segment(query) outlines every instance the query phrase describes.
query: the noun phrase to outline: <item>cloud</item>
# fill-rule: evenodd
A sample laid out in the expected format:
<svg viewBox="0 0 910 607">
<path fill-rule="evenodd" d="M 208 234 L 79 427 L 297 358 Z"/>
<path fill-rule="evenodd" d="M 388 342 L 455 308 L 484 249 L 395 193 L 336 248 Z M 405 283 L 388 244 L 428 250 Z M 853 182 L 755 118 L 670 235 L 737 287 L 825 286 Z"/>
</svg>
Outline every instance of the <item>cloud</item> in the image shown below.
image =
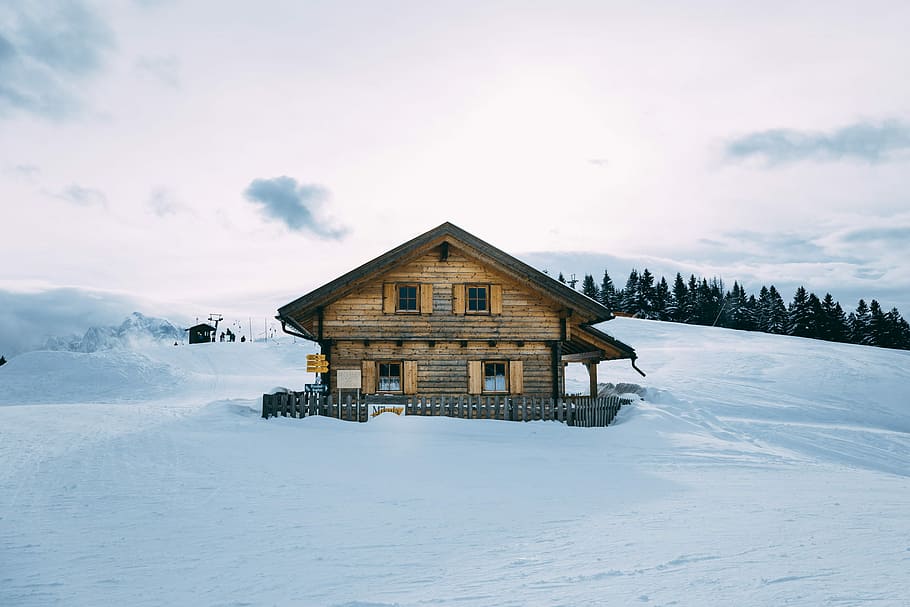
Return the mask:
<svg viewBox="0 0 910 607">
<path fill-rule="evenodd" d="M 28 164 L 16 164 L 18 165 L 11 166 L 6 169 L 6 173 L 15 177 L 27 180 L 31 180 L 42 172 L 39 166 Z"/>
<path fill-rule="evenodd" d="M 107 198 L 104 193 L 96 189 L 88 188 L 73 184 L 68 187 L 56 196 L 63 199 L 80 206 L 94 206 L 107 207 Z"/>
<path fill-rule="evenodd" d="M 266 216 L 282 222 L 290 229 L 296 231 L 309 231 L 323 238 L 340 239 L 348 232 L 347 228 L 333 226 L 329 219 L 320 215 L 320 207 L 329 197 L 329 191 L 320 185 L 310 184 L 300 184 L 293 178 L 285 176 L 268 179 L 254 179 L 244 192 L 244 196 L 251 202 L 260 205 Z"/>
<path fill-rule="evenodd" d="M 890 160 L 894 153 L 910 150 L 910 126 L 894 120 L 877 123 L 860 122 L 827 132 L 802 131 L 790 129 L 776 129 L 752 133 L 729 141 L 725 146 L 724 155 L 731 160 L 761 158 L 770 166 L 787 164 L 804 160 L 827 161 L 846 160 L 860 160 L 875 164 Z"/>
<path fill-rule="evenodd" d="M 135 65 L 140 74 L 148 75 L 163 84 L 172 88 L 176 89 L 180 87 L 179 69 L 179 61 L 175 56 L 154 57 L 142 57 L 138 58 Z"/>
<path fill-rule="evenodd" d="M 874 227 L 849 230 L 841 235 L 840 239 L 845 242 L 856 243 L 854 242 L 867 243 L 873 242 L 906 248 L 910 245 L 910 226 L 895 226 L 891 227 Z"/>
<path fill-rule="evenodd" d="M 723 232 L 712 239 L 702 239 L 697 242 L 704 247 L 701 253 L 702 258 L 717 262 L 791 263 L 797 261 L 801 263 L 819 262 L 830 263 L 840 262 L 849 263 L 859 263 L 863 260 L 833 252 L 818 242 L 823 233 L 805 232 L 758 232 L 745 230 Z"/>
<path fill-rule="evenodd" d="M 153 190 L 147 203 L 150 210 L 159 217 L 174 216 L 179 213 L 187 211 L 189 209 L 178 200 L 174 192 L 168 188 L 158 187 Z"/>
<path fill-rule="evenodd" d="M 78 0 L 60 0 L 47 2 L 11 2 L 0 4 L 0 115 L 17 110 L 54 118 L 65 118 L 77 112 L 81 104 L 78 89 L 85 79 L 100 71 L 106 55 L 114 46 L 114 37 L 106 23 L 86 5 Z"/>
<path fill-rule="evenodd" d="M 91 326 L 103 326 L 117 323 L 142 303 L 129 296 L 70 287 L 22 291 L 0 288 L 0 353 L 8 358 L 20 353 L 42 347 L 49 337 L 81 334 Z"/>
</svg>

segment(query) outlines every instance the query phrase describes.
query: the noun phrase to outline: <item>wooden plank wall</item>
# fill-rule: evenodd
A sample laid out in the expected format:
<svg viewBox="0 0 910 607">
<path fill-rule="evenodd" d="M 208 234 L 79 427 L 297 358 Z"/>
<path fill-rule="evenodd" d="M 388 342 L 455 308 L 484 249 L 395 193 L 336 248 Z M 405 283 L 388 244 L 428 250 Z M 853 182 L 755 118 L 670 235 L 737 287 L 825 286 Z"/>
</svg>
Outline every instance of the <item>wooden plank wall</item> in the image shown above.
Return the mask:
<svg viewBox="0 0 910 607">
<path fill-rule="evenodd" d="M 375 279 L 352 293 L 328 305 L 324 311 L 324 336 L 331 339 L 396 337 L 405 338 L 467 339 L 555 340 L 560 338 L 559 310 L 548 300 L 507 277 L 490 271 L 451 247 L 447 260 L 441 261 L 437 252 L 432 252 Z M 502 314 L 457 315 L 452 312 L 453 285 L 466 283 L 502 285 Z M 391 314 L 383 312 L 384 286 L 388 283 L 432 283 L 433 314 Z"/>
<path fill-rule="evenodd" d="M 485 342 L 469 342 L 465 347 L 458 342 L 437 342 L 432 348 L 425 342 L 403 342 L 401 347 L 390 341 L 373 341 L 367 346 L 362 341 L 342 341 L 334 344 L 332 355 L 332 381 L 334 385 L 338 369 L 362 369 L 362 361 L 415 361 L 417 366 L 417 379 L 416 394 L 456 394 L 468 392 L 468 361 L 488 360 L 523 361 L 523 394 L 540 396 L 552 394 L 551 349 L 543 343 L 526 343 L 521 347 L 512 342 L 498 342 L 494 347 Z"/>
</svg>

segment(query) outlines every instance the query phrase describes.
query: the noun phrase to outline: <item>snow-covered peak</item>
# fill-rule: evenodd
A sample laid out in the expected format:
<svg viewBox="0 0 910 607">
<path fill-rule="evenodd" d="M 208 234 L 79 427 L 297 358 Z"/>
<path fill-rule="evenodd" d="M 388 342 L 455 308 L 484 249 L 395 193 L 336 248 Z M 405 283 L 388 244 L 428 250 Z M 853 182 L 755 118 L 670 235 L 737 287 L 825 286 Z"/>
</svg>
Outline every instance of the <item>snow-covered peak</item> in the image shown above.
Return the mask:
<svg viewBox="0 0 910 607">
<path fill-rule="evenodd" d="M 183 331 L 165 319 L 146 316 L 139 312 L 134 312 L 118 326 L 91 327 L 81 336 L 60 336 L 49 338 L 46 344 L 46 350 L 70 351 L 87 353 L 116 348 L 130 348 L 138 342 L 152 341 L 157 342 L 181 342 L 184 336 Z"/>
</svg>

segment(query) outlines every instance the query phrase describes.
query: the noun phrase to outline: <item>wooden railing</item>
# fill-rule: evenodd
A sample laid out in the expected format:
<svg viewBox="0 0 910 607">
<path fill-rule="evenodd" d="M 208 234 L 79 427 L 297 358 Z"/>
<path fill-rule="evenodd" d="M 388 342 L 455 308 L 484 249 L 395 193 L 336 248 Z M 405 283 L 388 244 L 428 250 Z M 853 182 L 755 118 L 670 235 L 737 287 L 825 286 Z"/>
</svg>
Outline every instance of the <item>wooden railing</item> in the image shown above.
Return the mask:
<svg viewBox="0 0 910 607">
<path fill-rule="evenodd" d="M 602 427 L 611 424 L 623 404 L 631 402 L 617 396 L 601 397 L 569 396 L 559 399 L 517 396 L 362 396 L 358 399 L 349 395 L 339 401 L 331 395 L 304 392 L 263 394 L 262 418 L 281 416 L 299 418 L 317 415 L 352 421 L 365 422 L 380 412 L 393 412 L 401 415 L 442 416 L 469 419 L 493 419 L 511 421 L 549 420 L 562 422 L 575 427 Z"/>
</svg>

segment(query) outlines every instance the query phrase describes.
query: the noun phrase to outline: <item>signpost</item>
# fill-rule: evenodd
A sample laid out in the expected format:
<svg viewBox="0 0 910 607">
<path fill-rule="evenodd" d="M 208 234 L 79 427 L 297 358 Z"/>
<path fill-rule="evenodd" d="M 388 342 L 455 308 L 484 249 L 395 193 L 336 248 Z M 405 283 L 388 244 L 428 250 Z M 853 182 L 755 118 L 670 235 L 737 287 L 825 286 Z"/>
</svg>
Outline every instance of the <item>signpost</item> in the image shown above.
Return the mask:
<svg viewBox="0 0 910 607">
<path fill-rule="evenodd" d="M 307 364 L 306 371 L 316 373 L 327 373 L 329 369 L 329 363 L 327 360 L 325 355 L 321 354 L 307 354 Z"/>
</svg>

